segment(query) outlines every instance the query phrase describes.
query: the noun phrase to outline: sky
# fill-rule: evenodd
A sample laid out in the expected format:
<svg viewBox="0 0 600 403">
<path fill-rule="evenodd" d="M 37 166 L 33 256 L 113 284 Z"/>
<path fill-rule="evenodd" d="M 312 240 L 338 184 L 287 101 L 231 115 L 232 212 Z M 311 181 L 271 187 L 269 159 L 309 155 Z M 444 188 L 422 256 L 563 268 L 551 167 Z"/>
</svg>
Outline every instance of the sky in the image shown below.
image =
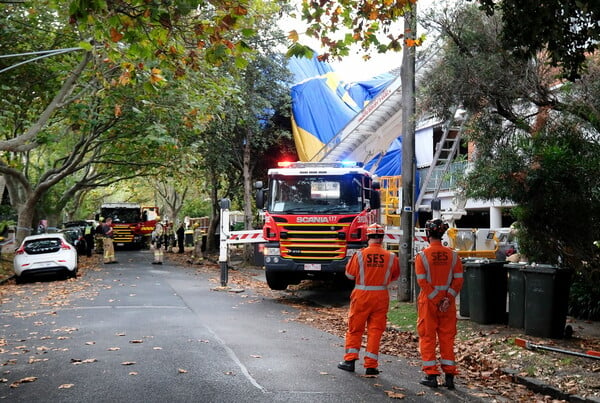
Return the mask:
<svg viewBox="0 0 600 403">
<path fill-rule="evenodd" d="M 400 67 L 402 58 L 402 52 L 389 52 L 385 54 L 379 54 L 375 52 L 370 53 L 371 59 L 365 61 L 362 57 L 364 53 L 356 52 L 360 49 L 356 47 L 349 56 L 344 57 L 341 62 L 333 60 L 329 62 L 333 68 L 338 74 L 342 80 L 348 82 L 366 80 Z M 282 20 L 281 27 L 286 32 L 295 29 L 300 35 L 300 42 L 318 49 L 320 53 L 324 53 L 315 39 L 303 35 L 305 23 L 299 19 L 290 19 Z M 418 6 L 417 10 L 424 10 L 432 6 L 433 0 L 418 0 Z M 399 21 L 398 29 L 403 29 L 403 21 Z"/>
</svg>

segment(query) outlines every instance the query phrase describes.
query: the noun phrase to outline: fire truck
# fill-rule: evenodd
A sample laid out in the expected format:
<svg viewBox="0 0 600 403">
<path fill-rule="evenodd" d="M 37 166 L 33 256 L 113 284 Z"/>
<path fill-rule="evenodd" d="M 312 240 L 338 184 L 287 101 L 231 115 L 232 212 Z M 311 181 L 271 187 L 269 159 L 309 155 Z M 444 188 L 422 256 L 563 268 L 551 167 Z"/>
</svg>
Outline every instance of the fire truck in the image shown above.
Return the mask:
<svg viewBox="0 0 600 403">
<path fill-rule="evenodd" d="M 337 276 L 344 277 L 345 266 L 350 257 L 367 243 L 366 230 L 368 225 L 377 221 L 377 214 L 380 207 L 380 197 L 377 184 L 362 163 L 350 162 L 325 163 L 321 162 L 287 162 L 268 170 L 268 188 L 261 182 L 255 183 L 257 208 L 264 210 L 263 237 L 265 241 L 263 250 L 266 279 L 270 289 L 285 290 L 289 284 L 298 284 L 301 280 L 311 278 L 329 278 Z"/>
<path fill-rule="evenodd" d="M 157 206 L 145 206 L 135 203 L 106 203 L 101 205 L 100 212 L 96 217 L 108 218 L 112 218 L 113 224 L 114 242 L 116 246 L 127 246 L 141 248 L 145 248 L 149 247 L 152 232 L 154 231 L 159 213 Z"/>
</svg>

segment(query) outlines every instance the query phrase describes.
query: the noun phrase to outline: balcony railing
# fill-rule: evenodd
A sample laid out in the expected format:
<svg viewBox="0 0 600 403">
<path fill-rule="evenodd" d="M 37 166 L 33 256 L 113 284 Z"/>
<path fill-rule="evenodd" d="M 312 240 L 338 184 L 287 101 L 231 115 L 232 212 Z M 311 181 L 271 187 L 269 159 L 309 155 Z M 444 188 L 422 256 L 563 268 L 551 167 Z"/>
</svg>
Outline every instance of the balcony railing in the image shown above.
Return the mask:
<svg viewBox="0 0 600 403">
<path fill-rule="evenodd" d="M 432 173 L 430 180 L 425 189 L 425 192 L 433 192 L 439 187 L 439 191 L 446 191 L 455 189 L 458 185 L 458 181 L 463 177 L 468 165 L 467 161 L 453 162 L 449 165 L 447 172 L 443 172 L 443 166 L 436 167 Z M 422 168 L 418 170 L 421 180 L 425 178 L 429 167 L 426 168 Z"/>
</svg>

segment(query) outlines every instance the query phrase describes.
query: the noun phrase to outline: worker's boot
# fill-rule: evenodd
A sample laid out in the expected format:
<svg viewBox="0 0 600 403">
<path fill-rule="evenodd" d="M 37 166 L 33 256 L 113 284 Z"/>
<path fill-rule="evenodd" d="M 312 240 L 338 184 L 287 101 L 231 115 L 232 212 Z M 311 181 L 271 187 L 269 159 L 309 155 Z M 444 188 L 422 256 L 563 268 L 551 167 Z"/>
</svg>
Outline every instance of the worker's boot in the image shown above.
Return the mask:
<svg viewBox="0 0 600 403">
<path fill-rule="evenodd" d="M 454 380 L 454 375 L 452 374 L 445 374 L 445 382 L 444 386 L 451 390 L 453 390 L 455 389 Z"/>
<path fill-rule="evenodd" d="M 344 360 L 346 361 L 341 362 L 338 364 L 338 368 L 343 370 L 345 371 L 354 372 L 355 370 L 355 361 L 353 360 L 349 360 L 351 361 Z"/>
<path fill-rule="evenodd" d="M 365 374 L 368 375 L 377 375 L 381 372 L 376 368 L 366 368 Z"/>
<path fill-rule="evenodd" d="M 433 388 L 438 388 L 437 375 L 427 375 L 425 378 L 420 381 L 420 384 Z"/>
</svg>

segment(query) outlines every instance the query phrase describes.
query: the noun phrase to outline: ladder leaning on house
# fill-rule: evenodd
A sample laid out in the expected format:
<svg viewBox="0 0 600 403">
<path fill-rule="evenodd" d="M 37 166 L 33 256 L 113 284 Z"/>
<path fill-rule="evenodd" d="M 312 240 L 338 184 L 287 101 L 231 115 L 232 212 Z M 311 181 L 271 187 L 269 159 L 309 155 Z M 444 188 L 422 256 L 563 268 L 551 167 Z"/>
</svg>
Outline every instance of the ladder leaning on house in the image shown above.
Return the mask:
<svg viewBox="0 0 600 403">
<path fill-rule="evenodd" d="M 442 176 L 447 173 L 459 150 L 461 138 L 468 116 L 464 113 L 458 113 L 458 107 L 453 107 L 451 116 L 444 125 L 442 136 L 436 146 L 432 162 L 420 187 L 419 194 L 415 203 L 416 210 L 424 210 L 429 211 L 431 206 L 421 204 L 426 194 L 431 195 L 431 199 L 435 200 L 438 196 L 441 188 L 442 180 L 437 180 L 437 183 L 432 192 L 427 192 L 434 172 L 439 169 Z M 453 211 L 463 211 L 466 204 L 466 199 L 461 194 L 457 194 L 454 199 L 453 204 Z M 453 136 L 450 136 L 451 133 L 457 133 Z"/>
</svg>

